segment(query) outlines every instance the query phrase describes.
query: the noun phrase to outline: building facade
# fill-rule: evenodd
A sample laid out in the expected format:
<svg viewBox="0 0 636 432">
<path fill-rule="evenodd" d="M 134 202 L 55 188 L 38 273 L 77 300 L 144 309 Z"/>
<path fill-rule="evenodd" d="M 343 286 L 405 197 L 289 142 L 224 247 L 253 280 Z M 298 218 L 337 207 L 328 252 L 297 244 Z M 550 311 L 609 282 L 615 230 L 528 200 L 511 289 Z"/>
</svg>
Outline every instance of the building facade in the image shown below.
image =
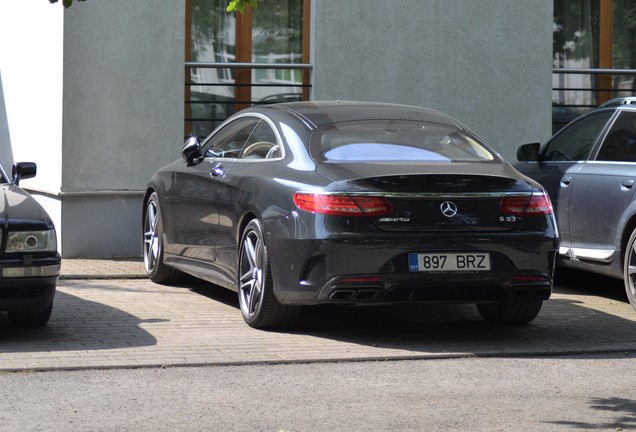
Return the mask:
<svg viewBox="0 0 636 432">
<path fill-rule="evenodd" d="M 205 132 L 214 116 L 224 116 L 243 105 L 287 98 L 385 101 L 424 106 L 447 112 L 478 133 L 505 157 L 512 159 L 519 144 L 547 139 L 551 133 L 553 1 L 529 0 L 512 4 L 507 0 L 402 0 L 396 3 L 379 0 L 264 0 L 253 15 L 227 19 L 224 1 L 136 0 L 85 1 L 68 8 L 42 0 L 0 0 L 0 159 L 5 168 L 15 161 L 29 160 L 38 163 L 38 177 L 22 182 L 45 206 L 56 222 L 63 257 L 127 257 L 141 254 L 141 199 L 146 182 L 157 168 L 179 157 L 184 135 Z M 294 63 L 299 69 L 267 69 L 239 68 L 197 67 L 221 61 L 247 63 Z M 277 16 L 262 14 L 278 7 L 286 10 L 288 33 L 270 31 Z M 267 90 L 256 84 L 281 85 Z M 232 86 L 245 80 L 248 86 Z"/>
</svg>

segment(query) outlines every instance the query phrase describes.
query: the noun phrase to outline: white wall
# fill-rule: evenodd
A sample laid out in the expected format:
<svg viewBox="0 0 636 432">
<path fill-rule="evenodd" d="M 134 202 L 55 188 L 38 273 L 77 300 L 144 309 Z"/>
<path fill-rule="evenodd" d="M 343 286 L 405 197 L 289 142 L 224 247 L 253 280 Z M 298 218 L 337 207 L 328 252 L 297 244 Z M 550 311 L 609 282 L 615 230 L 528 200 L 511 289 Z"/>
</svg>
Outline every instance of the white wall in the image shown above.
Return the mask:
<svg viewBox="0 0 636 432">
<path fill-rule="evenodd" d="M 314 99 L 350 99 L 384 101 L 410 104 L 438 109 L 452 115 L 483 137 L 505 157 L 514 158 L 518 144 L 548 139 L 551 132 L 551 92 L 553 4 L 550 0 L 526 0 L 522 1 L 498 0 L 346 0 L 317 0 L 312 3 L 312 40 L 314 71 Z"/>
<path fill-rule="evenodd" d="M 3 141 L 1 160 L 9 172 L 11 162 L 18 161 L 32 161 L 38 163 L 38 175 L 35 179 L 25 181 L 24 185 L 56 193 L 60 191 L 61 177 L 62 114 L 62 83 L 63 65 L 62 60 L 63 17 L 61 9 L 52 6 L 46 1 L 2 0 L 0 6 L 0 91 L 4 98 L 4 116 L 0 107 L 0 130 L 4 129 L 0 139 L 8 140 L 12 151 L 11 155 L 5 153 L 7 143 Z"/>
<path fill-rule="evenodd" d="M 35 178 L 22 181 L 20 186 L 44 191 L 55 196 L 61 191 L 62 149 L 63 35 L 63 11 L 61 7 L 54 7 L 47 1 L 0 0 L 0 161 L 10 176 L 12 162 L 28 161 L 37 162 L 38 173 Z M 58 242 L 61 241 L 61 209 L 59 200 L 35 195 L 36 199 L 43 205 L 52 218 L 58 232 Z"/>
</svg>

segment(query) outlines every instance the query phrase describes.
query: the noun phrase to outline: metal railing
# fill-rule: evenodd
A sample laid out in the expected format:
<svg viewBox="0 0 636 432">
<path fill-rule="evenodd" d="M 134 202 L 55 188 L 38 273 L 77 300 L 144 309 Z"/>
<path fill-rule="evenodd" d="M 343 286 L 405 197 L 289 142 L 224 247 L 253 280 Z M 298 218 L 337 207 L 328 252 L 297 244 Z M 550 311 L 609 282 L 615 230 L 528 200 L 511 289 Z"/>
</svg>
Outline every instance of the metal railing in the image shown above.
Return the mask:
<svg viewBox="0 0 636 432">
<path fill-rule="evenodd" d="M 285 102 L 309 100 L 311 92 L 311 73 L 314 67 L 310 64 L 294 63 L 248 63 L 226 62 L 186 62 L 185 107 L 185 135 L 205 136 L 224 120 L 237 111 L 248 106 Z"/>
<path fill-rule="evenodd" d="M 636 95 L 636 69 L 573 68 L 558 68 L 553 70 L 553 81 L 552 112 L 553 132 L 555 132 L 573 119 L 595 108 L 602 103 L 613 98 Z"/>
</svg>

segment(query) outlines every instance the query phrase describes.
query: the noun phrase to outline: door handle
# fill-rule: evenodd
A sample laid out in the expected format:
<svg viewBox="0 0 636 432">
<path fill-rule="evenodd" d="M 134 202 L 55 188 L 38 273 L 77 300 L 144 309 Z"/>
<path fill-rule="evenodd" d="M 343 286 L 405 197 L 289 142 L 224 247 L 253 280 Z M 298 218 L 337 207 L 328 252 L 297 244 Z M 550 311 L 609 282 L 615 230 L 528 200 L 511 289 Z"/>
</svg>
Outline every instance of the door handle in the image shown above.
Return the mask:
<svg viewBox="0 0 636 432">
<path fill-rule="evenodd" d="M 626 179 L 622 181 L 622 189 L 624 190 L 628 190 L 632 188 L 634 184 L 634 180 L 632 179 Z"/>
<path fill-rule="evenodd" d="M 572 180 L 572 177 L 568 176 L 567 177 L 563 177 L 561 180 L 561 187 L 568 187 L 570 184 Z"/>
<path fill-rule="evenodd" d="M 214 177 L 220 176 L 224 174 L 224 172 L 223 167 L 219 165 L 219 166 L 214 167 L 210 172 L 210 175 Z"/>
</svg>

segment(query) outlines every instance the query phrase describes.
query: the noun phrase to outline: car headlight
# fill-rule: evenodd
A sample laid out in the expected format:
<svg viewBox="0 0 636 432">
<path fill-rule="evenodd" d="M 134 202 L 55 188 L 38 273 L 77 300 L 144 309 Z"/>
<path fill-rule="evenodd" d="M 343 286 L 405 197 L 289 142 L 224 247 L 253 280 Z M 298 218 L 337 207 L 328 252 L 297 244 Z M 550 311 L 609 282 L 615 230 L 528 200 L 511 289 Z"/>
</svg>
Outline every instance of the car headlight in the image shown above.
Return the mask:
<svg viewBox="0 0 636 432">
<path fill-rule="evenodd" d="M 57 249 L 57 242 L 55 230 L 49 230 L 45 231 L 37 231 L 9 232 L 8 237 L 7 244 L 5 252 L 10 253 L 22 252 L 26 253 L 33 252 L 55 252 Z"/>
</svg>

